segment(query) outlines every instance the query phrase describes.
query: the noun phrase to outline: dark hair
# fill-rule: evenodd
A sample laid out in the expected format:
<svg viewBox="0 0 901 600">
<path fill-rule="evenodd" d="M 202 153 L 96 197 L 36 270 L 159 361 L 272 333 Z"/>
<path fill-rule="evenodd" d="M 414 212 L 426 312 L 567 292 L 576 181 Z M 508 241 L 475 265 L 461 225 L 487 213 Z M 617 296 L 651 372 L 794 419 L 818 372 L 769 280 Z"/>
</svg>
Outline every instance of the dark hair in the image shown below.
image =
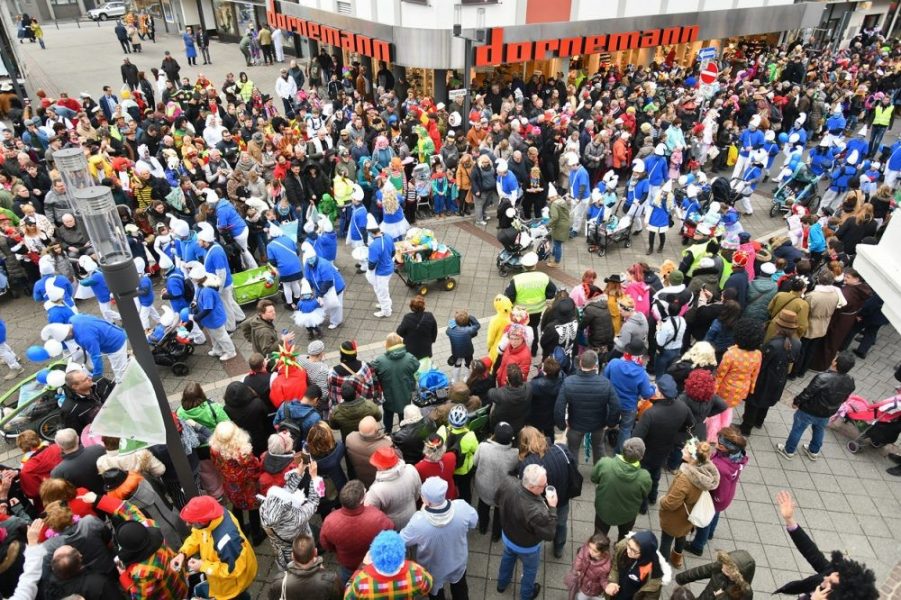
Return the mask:
<svg viewBox="0 0 901 600">
<path fill-rule="evenodd" d="M 765 333 L 763 322 L 755 319 L 747 318 L 742 318 L 737 321 L 734 328 L 734 335 L 735 341 L 739 349 L 748 351 L 760 349 Z"/>
<path fill-rule="evenodd" d="M 267 298 L 265 298 L 260 300 L 257 304 L 257 314 L 263 314 L 267 308 L 275 306 L 274 302 Z"/>
<path fill-rule="evenodd" d="M 695 600 L 696 596 L 686 587 L 677 587 L 673 592 L 671 596 L 671 600 Z"/>
<path fill-rule="evenodd" d="M 518 364 L 511 363 L 506 366 L 507 383 L 512 387 L 520 387 L 523 383 L 523 375 L 521 369 Z"/>
<path fill-rule="evenodd" d="M 254 352 L 249 356 L 248 361 L 248 365 L 252 370 L 257 371 L 261 370 L 265 363 L 265 358 L 261 353 Z"/>
<path fill-rule="evenodd" d="M 723 301 L 723 306 L 717 318 L 724 327 L 734 328 L 742 313 L 742 306 L 735 300 L 730 300 Z"/>
<path fill-rule="evenodd" d="M 292 553 L 294 561 L 300 564 L 306 564 L 313 560 L 315 552 L 316 546 L 315 542 L 311 536 L 303 534 L 299 534 L 294 540 L 292 544 Z"/>
<path fill-rule="evenodd" d="M 420 295 L 416 295 L 410 302 L 409 306 L 412 312 L 422 312 L 425 310 L 426 304 L 424 296 Z"/>
<path fill-rule="evenodd" d="M 807 285 L 805 281 L 800 277 L 792 277 L 789 282 L 789 290 L 795 292 L 800 292 L 806 289 Z"/>
<path fill-rule="evenodd" d="M 795 267 L 795 272 L 798 274 L 809 274 L 812 269 L 811 261 L 808 259 L 802 259 L 797 261 Z"/>
<path fill-rule="evenodd" d="M 547 378 L 558 378 L 561 368 L 559 363 L 554 357 L 550 356 L 543 361 L 542 366 L 542 370 Z"/>
<path fill-rule="evenodd" d="M 605 534 L 601 532 L 597 532 L 588 539 L 587 544 L 593 544 L 598 547 L 599 550 L 606 554 L 610 552 L 610 541 L 609 537 Z"/>
<path fill-rule="evenodd" d="M 481 360 L 473 360 L 469 376 L 466 381 L 466 385 L 471 389 L 473 385 L 486 377 L 488 373 L 488 369 Z"/>
<path fill-rule="evenodd" d="M 339 493 L 339 500 L 343 508 L 350 509 L 355 509 L 359 507 L 363 501 L 366 493 L 365 485 L 359 480 L 356 479 L 348 481 Z"/>
<path fill-rule="evenodd" d="M 862 279 L 862 278 L 858 271 L 852 267 L 848 266 L 843 269 L 843 273 L 846 275 L 850 275 L 858 279 Z"/>
<path fill-rule="evenodd" d="M 841 552 L 833 551 L 831 557 L 831 564 L 839 576 L 839 583 L 833 586 L 829 596 L 829 600 L 875 600 L 880 597 L 876 586 L 875 575 L 873 571 L 861 563 L 844 557 Z"/>
<path fill-rule="evenodd" d="M 355 400 L 357 396 L 357 393 L 354 381 L 350 380 L 342 382 L 340 393 L 343 401 L 346 402 Z"/>
<path fill-rule="evenodd" d="M 837 373 L 846 374 L 855 366 L 855 357 L 848 351 L 839 353 L 835 360 Z"/>
<path fill-rule="evenodd" d="M 82 569 L 82 557 L 74 546 L 68 546 L 70 551 L 54 555 L 51 560 L 51 572 L 58 578 L 63 581 L 72 579 L 78 575 Z"/>
<path fill-rule="evenodd" d="M 314 383 L 309 383 L 303 397 L 310 399 L 319 401 L 322 397 L 322 390 L 318 384 Z M 342 387 L 343 390 L 343 384 Z"/>
<path fill-rule="evenodd" d="M 208 400 L 208 399 L 202 387 L 199 383 L 191 381 L 187 383 L 183 391 L 181 403 L 182 407 L 186 410 L 190 410 L 199 406 Z"/>
</svg>

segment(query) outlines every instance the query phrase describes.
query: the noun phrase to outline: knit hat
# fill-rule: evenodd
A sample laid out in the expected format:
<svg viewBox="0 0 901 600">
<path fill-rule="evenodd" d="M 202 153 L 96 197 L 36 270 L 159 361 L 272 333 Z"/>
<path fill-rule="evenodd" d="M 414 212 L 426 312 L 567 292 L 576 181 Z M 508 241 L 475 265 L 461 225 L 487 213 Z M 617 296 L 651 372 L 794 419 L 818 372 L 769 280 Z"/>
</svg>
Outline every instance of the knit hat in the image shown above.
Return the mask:
<svg viewBox="0 0 901 600">
<path fill-rule="evenodd" d="M 377 469 L 380 470 L 387 470 L 397 465 L 399 459 L 393 447 L 384 446 L 377 449 L 369 458 L 369 463 Z"/>
<path fill-rule="evenodd" d="M 374 539 L 370 547 L 369 553 L 373 566 L 379 574 L 386 575 L 395 575 L 401 568 L 404 564 L 406 556 L 406 548 L 401 536 L 395 531 L 391 530 L 387 530 L 379 533 Z"/>
<path fill-rule="evenodd" d="M 776 271 L 776 267 L 774 263 L 770 262 L 766 262 L 760 266 L 760 270 L 762 274 L 769 275 L 773 275 Z"/>
<path fill-rule="evenodd" d="M 508 422 L 501 421 L 496 426 L 494 430 L 494 441 L 500 444 L 511 444 L 514 437 L 514 432 L 512 427 Z"/>
<path fill-rule="evenodd" d="M 184 507 L 179 514 L 182 520 L 188 523 L 208 523 L 224 514 L 224 508 L 212 496 L 204 495 L 193 497 Z"/>
<path fill-rule="evenodd" d="M 142 562 L 154 554 L 162 545 L 164 540 L 161 530 L 156 527 L 147 527 L 137 521 L 127 521 L 116 529 L 115 537 L 118 548 L 118 558 L 125 565 L 129 565 Z"/>
<path fill-rule="evenodd" d="M 448 484 L 446 480 L 436 476 L 426 478 L 421 487 L 421 497 L 432 506 L 441 505 L 446 501 L 446 496 L 448 489 Z"/>
<path fill-rule="evenodd" d="M 715 393 L 716 383 L 714 375 L 708 369 L 694 369 L 689 374 L 684 383 L 684 390 L 687 396 L 695 401 L 708 402 Z"/>
<path fill-rule="evenodd" d="M 641 460 L 645 453 L 646 447 L 644 441 L 640 438 L 633 437 L 626 440 L 623 444 L 622 457 L 628 462 L 636 462 Z"/>
<path fill-rule="evenodd" d="M 684 284 L 684 274 L 679 270 L 675 270 L 669 274 L 669 284 L 675 286 Z"/>
<path fill-rule="evenodd" d="M 325 347 L 324 343 L 320 340 L 314 340 L 308 344 L 307 354 L 311 356 L 318 356 L 324 353 Z"/>
</svg>

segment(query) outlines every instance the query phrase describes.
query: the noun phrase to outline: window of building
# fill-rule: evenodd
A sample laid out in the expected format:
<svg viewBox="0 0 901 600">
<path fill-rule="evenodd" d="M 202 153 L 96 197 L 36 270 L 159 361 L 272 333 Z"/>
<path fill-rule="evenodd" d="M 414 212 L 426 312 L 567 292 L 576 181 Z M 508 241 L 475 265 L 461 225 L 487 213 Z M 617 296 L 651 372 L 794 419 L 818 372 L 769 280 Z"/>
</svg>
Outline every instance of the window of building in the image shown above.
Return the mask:
<svg viewBox="0 0 901 600">
<path fill-rule="evenodd" d="M 865 16 L 862 26 L 862 30 L 875 29 L 879 24 L 880 20 L 882 16 L 881 14 L 874 14 Z"/>
<path fill-rule="evenodd" d="M 349 15 L 353 14 L 351 2 L 338 0 L 336 3 L 337 13 L 342 14 Z"/>
</svg>

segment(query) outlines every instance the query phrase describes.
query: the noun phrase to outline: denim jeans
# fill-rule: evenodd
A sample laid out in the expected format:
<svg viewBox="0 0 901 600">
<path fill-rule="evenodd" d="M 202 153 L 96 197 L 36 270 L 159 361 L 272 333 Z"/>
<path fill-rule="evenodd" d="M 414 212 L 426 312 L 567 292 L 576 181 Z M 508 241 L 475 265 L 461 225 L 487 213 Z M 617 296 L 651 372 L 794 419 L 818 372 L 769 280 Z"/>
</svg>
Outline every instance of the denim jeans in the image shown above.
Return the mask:
<svg viewBox="0 0 901 600">
<path fill-rule="evenodd" d="M 698 551 L 703 550 L 708 540 L 712 538 L 719 520 L 720 512 L 716 511 L 710 523 L 707 527 L 700 528 L 696 528 L 694 538 L 689 546 Z"/>
<path fill-rule="evenodd" d="M 794 415 L 792 427 L 785 445 L 786 452 L 791 453 L 795 452 L 802 435 L 809 426 L 813 429 L 811 442 L 809 446 L 810 453 L 817 453 L 820 451 L 824 438 L 825 431 L 829 417 L 817 417 L 805 412 L 797 409 Z"/>
<path fill-rule="evenodd" d="M 339 218 L 338 235 L 339 239 L 344 239 L 347 235 L 348 229 L 350 225 L 353 208 L 353 204 L 349 203 L 344 206 L 345 207 L 339 209 Z"/>
<path fill-rule="evenodd" d="M 562 259 L 562 242 L 556 240 L 552 240 L 553 244 L 553 257 L 555 262 L 559 263 Z"/>
<path fill-rule="evenodd" d="M 671 364 L 680 354 L 680 348 L 673 349 L 661 350 L 658 354 L 654 365 L 655 377 L 658 379 L 664 375 Z"/>
<path fill-rule="evenodd" d="M 632 432 L 636 419 L 637 411 L 634 410 L 630 411 L 622 411 L 619 426 L 620 431 L 616 450 L 617 453 L 621 453 L 625 441 L 631 437 Z"/>
<path fill-rule="evenodd" d="M 568 500 L 566 503 L 562 503 L 557 506 L 557 523 L 554 541 L 554 550 L 559 552 L 563 550 L 567 540 L 568 526 L 568 518 L 570 507 Z"/>
<path fill-rule="evenodd" d="M 510 584 L 517 559 L 522 562 L 522 576 L 520 586 L 520 600 L 531 600 L 533 592 L 535 581 L 540 563 L 541 553 L 540 548 L 533 552 L 525 554 L 516 552 L 505 544 L 498 575 L 498 588 L 504 589 Z"/>
<path fill-rule="evenodd" d="M 870 150 L 870 156 L 878 155 L 880 145 L 887 129 L 887 127 L 882 125 L 871 125 L 870 144 L 869 146 Z"/>
</svg>

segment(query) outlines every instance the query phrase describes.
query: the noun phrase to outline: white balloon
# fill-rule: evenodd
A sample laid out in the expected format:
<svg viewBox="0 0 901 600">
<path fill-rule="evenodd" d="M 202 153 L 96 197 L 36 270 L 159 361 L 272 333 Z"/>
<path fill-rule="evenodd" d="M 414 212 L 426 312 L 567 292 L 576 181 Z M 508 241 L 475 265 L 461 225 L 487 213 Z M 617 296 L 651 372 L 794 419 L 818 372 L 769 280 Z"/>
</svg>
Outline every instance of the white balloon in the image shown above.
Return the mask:
<svg viewBox="0 0 901 600">
<path fill-rule="evenodd" d="M 58 369 L 54 369 L 49 372 L 47 376 L 47 382 L 48 386 L 55 388 L 62 387 L 65 383 L 66 373 L 62 370 Z"/>
<path fill-rule="evenodd" d="M 44 347 L 47 351 L 50 357 L 57 357 L 61 355 L 63 351 L 62 343 L 54 339 L 50 339 L 44 343 Z"/>
</svg>

